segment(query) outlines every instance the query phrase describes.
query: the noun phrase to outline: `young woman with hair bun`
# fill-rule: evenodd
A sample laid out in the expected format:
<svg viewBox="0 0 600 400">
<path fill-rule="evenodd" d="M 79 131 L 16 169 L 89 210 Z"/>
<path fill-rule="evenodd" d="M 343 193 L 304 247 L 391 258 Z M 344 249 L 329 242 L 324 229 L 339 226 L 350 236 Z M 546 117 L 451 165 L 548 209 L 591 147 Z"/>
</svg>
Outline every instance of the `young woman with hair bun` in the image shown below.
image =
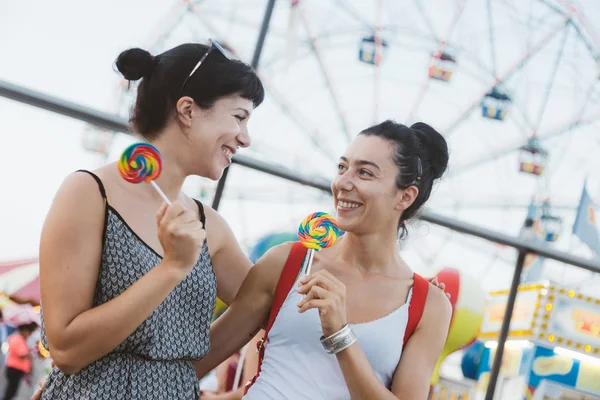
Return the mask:
<svg viewBox="0 0 600 400">
<path fill-rule="evenodd" d="M 205 358 L 196 363 L 199 376 L 204 375 L 247 342 L 259 329 L 266 328 L 269 333 L 260 350 L 263 357 L 258 375 L 243 398 L 247 400 L 294 400 L 391 399 L 422 400 L 427 399 L 432 372 L 445 343 L 452 312 L 450 302 L 441 290 L 429 290 L 430 283 L 412 271 L 398 252 L 397 237 L 406 235 L 406 224 L 429 199 L 434 184 L 446 171 L 449 156 L 446 141 L 436 130 L 422 122 L 408 127 L 389 120 L 361 131 L 340 158 L 337 175 L 331 185 L 339 228 L 345 232 L 334 245 L 315 253 L 310 274 L 305 274 L 301 268 L 308 253 L 301 243 L 286 243 L 270 249 L 251 270 L 233 303 L 211 328 L 212 348 Z"/>
<path fill-rule="evenodd" d="M 210 348 L 209 328 L 217 295 L 227 303 L 233 300 L 251 265 L 224 219 L 212 209 L 186 196 L 182 191 L 184 180 L 192 174 L 218 181 L 237 149 L 248 147 L 251 142 L 247 125 L 253 111 L 264 100 L 264 88 L 250 65 L 229 58 L 215 42 L 210 45 L 184 44 L 154 56 L 140 48 L 126 50 L 116 59 L 116 68 L 129 82 L 141 79 L 130 121 L 135 135 L 157 147 L 163 158 L 163 170 L 156 182 L 172 202 L 168 207 L 149 184 L 133 185 L 122 179 L 115 162 L 93 171 L 78 171 L 67 177 L 58 191 L 46 219 L 41 237 L 40 267 L 43 325 L 42 339 L 56 364 L 46 381 L 42 399 L 198 399 L 199 393 L 193 361 L 203 358 Z"/>
</svg>

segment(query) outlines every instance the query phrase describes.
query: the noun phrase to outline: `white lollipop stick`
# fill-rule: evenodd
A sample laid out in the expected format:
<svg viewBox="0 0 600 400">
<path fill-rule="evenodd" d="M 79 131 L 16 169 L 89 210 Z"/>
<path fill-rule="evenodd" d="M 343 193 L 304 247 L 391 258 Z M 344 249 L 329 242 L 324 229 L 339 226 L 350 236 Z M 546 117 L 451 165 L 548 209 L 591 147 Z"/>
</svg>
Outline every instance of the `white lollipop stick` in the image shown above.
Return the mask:
<svg viewBox="0 0 600 400">
<path fill-rule="evenodd" d="M 158 193 L 168 205 L 171 205 L 171 201 L 169 200 L 165 194 L 153 180 L 152 179 L 149 183 L 153 186 Z"/>
<path fill-rule="evenodd" d="M 308 252 L 307 256 L 305 260 L 305 275 L 309 275 L 310 274 L 313 260 L 315 251 L 314 249 L 309 249 Z"/>
</svg>

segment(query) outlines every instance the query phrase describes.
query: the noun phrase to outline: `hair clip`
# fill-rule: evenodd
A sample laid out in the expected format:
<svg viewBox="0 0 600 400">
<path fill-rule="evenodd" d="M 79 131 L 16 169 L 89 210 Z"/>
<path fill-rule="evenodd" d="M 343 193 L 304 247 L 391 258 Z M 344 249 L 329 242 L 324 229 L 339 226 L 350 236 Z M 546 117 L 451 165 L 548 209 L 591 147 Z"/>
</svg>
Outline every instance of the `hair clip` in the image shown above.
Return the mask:
<svg viewBox="0 0 600 400">
<path fill-rule="evenodd" d="M 417 156 L 417 175 L 415 180 L 415 184 L 417 184 L 421 181 L 422 177 L 422 162 L 420 158 L 420 157 Z"/>
</svg>

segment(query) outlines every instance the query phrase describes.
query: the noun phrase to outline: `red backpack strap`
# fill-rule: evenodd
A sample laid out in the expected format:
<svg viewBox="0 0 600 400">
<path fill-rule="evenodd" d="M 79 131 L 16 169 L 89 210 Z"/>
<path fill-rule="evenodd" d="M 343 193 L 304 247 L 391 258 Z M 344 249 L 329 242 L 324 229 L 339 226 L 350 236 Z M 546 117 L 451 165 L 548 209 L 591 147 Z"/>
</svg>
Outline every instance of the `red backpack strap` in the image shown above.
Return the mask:
<svg viewBox="0 0 600 400">
<path fill-rule="evenodd" d="M 411 300 L 409 305 L 408 320 L 406 328 L 403 347 L 407 345 L 406 344 L 418 325 L 422 316 L 424 309 L 429 288 L 429 282 L 421 276 L 415 273 Z"/>
<path fill-rule="evenodd" d="M 294 242 L 292 248 L 285 264 L 274 293 L 273 301 L 265 330 L 264 336 L 257 344 L 257 350 L 259 354 L 258 359 L 258 366 L 256 374 L 247 384 L 245 389 L 246 393 L 249 388 L 256 380 L 261 370 L 261 366 L 264 355 L 266 343 L 268 339 L 268 334 L 281 308 L 297 277 L 305 257 L 308 250 L 304 245 L 299 242 Z"/>
</svg>

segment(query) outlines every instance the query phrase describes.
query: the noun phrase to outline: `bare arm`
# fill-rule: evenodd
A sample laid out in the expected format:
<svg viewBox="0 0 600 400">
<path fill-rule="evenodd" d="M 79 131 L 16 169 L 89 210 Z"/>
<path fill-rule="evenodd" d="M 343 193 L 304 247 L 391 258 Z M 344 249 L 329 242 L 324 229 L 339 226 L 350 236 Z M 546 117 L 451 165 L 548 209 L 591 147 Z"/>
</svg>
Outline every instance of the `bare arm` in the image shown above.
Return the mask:
<svg viewBox="0 0 600 400">
<path fill-rule="evenodd" d="M 240 385 L 243 390 L 245 384 L 253 378 L 257 372 L 259 359 L 257 349 L 257 345 L 259 341 L 263 338 L 264 334 L 264 330 L 261 329 L 257 335 L 249 342 L 244 361 L 244 368 L 242 376 Z"/>
<path fill-rule="evenodd" d="M 41 294 L 47 335 L 51 354 L 57 365 L 65 374 L 72 374 L 105 355 L 126 339 L 152 312 L 187 274 L 184 269 L 166 259 L 116 298 L 93 309 L 93 297 L 100 264 L 105 207 L 97 185 L 89 175 L 76 173 L 68 177 L 59 190 L 49 212 L 42 232 L 40 248 L 40 274 Z M 172 205 L 167 211 L 173 210 Z"/>
<path fill-rule="evenodd" d="M 401 360 L 393 378 L 391 391 L 387 389 L 375 374 L 359 344 L 355 343 L 350 347 L 336 355 L 353 400 L 362 399 L 419 400 L 428 398 L 430 380 L 435 365 L 443 348 L 446 338 L 451 315 L 451 307 L 448 299 L 442 290 L 429 290 L 425 310 L 419 325 L 403 350 Z"/>
<path fill-rule="evenodd" d="M 258 366 L 258 355 L 256 348 L 257 343 L 262 339 L 264 332 L 262 329 L 247 345 L 248 346 L 245 357 L 243 361 L 243 371 L 238 389 L 229 392 L 217 394 L 203 394 L 201 398 L 208 400 L 242 400 L 245 389 L 245 384 L 255 376 Z"/>
<path fill-rule="evenodd" d="M 207 241 L 210 248 L 216 246 L 214 254 L 210 254 L 217 281 L 217 295 L 225 304 L 230 305 L 237 294 L 252 265 L 252 264 L 241 248 L 231 229 L 223 217 L 210 207 L 205 206 L 206 220 L 208 235 Z"/>
<path fill-rule="evenodd" d="M 430 286 L 428 293 L 426 305 L 420 323 L 403 350 L 401 359 L 393 378 L 392 391 L 399 399 L 427 399 L 432 374 L 446 341 L 450 323 L 452 311 L 450 302 L 444 292 L 434 289 Z"/>
<path fill-rule="evenodd" d="M 269 250 L 250 271 L 243 283 L 238 294 L 228 309 L 211 327 L 211 349 L 205 357 L 195 363 L 198 377 L 201 378 L 250 341 L 265 324 L 269 314 L 275 289 L 285 262 L 291 250 L 292 243 L 285 243 Z"/>
</svg>

